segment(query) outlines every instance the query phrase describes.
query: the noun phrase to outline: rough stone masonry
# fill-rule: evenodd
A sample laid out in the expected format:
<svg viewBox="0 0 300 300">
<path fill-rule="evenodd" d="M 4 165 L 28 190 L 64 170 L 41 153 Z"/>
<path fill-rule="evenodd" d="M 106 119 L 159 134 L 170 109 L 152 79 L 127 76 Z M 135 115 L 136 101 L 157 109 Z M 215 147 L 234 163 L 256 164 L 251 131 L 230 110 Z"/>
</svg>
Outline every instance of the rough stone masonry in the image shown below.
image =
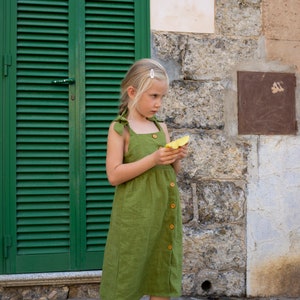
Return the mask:
<svg viewBox="0 0 300 300">
<path fill-rule="evenodd" d="M 225 129 L 225 112 L 227 92 L 233 80 L 237 66 L 246 62 L 260 60 L 264 54 L 261 45 L 262 28 L 261 1 L 216 0 L 215 5 L 215 34 L 152 32 L 152 56 L 160 61 L 166 67 L 171 79 L 170 92 L 165 102 L 161 116 L 168 124 L 173 138 L 188 134 L 191 138 L 189 155 L 183 164 L 183 171 L 179 176 L 179 184 L 182 196 L 184 231 L 184 260 L 183 291 L 184 295 L 195 295 L 202 296 L 209 295 L 242 296 L 246 294 L 246 202 L 248 157 L 251 146 L 247 139 L 237 136 L 229 136 Z"/>
</svg>

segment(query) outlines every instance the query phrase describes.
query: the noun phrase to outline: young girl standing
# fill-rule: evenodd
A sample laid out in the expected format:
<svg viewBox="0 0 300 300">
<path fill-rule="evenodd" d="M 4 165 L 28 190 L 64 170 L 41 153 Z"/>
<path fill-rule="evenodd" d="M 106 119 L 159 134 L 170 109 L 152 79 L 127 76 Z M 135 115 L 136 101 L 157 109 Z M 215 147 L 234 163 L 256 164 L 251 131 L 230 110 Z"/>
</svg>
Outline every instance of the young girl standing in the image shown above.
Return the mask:
<svg viewBox="0 0 300 300">
<path fill-rule="evenodd" d="M 121 84 L 121 102 L 119 115 L 111 124 L 108 135 L 106 167 L 109 182 L 116 187 L 109 232 L 104 256 L 103 273 L 100 289 L 101 300 L 138 300 L 145 295 L 150 295 L 151 300 L 165 300 L 181 295 L 182 251 L 182 230 L 179 194 L 176 182 L 176 175 L 180 167 L 180 160 L 187 156 L 187 145 L 176 149 L 163 147 L 170 141 L 169 133 L 165 124 L 158 121 L 155 116 L 162 104 L 163 99 L 168 91 L 168 77 L 164 68 L 157 62 L 151 59 L 143 59 L 138 61 L 130 68 Z"/>
</svg>

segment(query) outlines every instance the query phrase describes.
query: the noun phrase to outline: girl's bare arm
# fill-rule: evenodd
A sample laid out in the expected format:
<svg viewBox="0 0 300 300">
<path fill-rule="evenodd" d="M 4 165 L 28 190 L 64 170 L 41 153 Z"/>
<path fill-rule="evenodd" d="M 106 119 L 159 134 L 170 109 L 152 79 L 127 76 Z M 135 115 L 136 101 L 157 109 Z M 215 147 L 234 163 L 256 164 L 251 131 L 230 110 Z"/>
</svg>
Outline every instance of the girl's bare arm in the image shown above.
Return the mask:
<svg viewBox="0 0 300 300">
<path fill-rule="evenodd" d="M 165 165 L 174 163 L 178 156 L 178 151 L 168 148 L 163 147 L 159 149 L 151 154 L 137 161 L 130 163 L 124 163 L 123 158 L 125 151 L 125 143 L 126 131 L 124 130 L 123 136 L 119 135 L 114 129 L 114 123 L 112 123 L 109 129 L 107 145 L 106 168 L 108 179 L 111 184 L 115 186 L 125 182 L 134 178 L 140 175 L 149 169 L 157 165 Z"/>
</svg>

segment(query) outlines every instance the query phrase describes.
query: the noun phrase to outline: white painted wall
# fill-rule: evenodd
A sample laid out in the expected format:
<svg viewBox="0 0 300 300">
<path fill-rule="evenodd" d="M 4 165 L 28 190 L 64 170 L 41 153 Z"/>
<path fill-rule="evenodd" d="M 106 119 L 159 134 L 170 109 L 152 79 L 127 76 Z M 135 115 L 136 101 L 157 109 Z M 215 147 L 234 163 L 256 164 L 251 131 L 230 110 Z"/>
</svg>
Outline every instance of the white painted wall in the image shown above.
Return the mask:
<svg viewBox="0 0 300 300">
<path fill-rule="evenodd" d="M 253 296 L 268 296 L 284 294 L 292 297 L 299 296 L 299 290 L 293 286 L 293 280 L 297 280 L 299 285 L 299 272 L 295 272 L 294 268 L 299 270 L 300 256 L 300 136 L 262 136 L 257 138 L 257 143 L 253 146 L 250 172 L 247 201 L 247 268 L 247 294 Z"/>
<path fill-rule="evenodd" d="M 214 33 L 214 0 L 150 0 L 151 10 L 151 29 L 159 31 L 191 32 L 202 33 Z"/>
<path fill-rule="evenodd" d="M 247 182 L 247 192 L 246 196 L 247 202 L 247 273 L 246 278 L 247 296 L 254 297 L 287 296 L 300 298 L 300 217 L 300 134 L 299 129 L 297 135 L 254 135 L 244 136 L 251 146 L 251 150 L 248 159 Z M 300 115 L 300 81 L 299 74 L 295 72 L 294 66 L 290 66 L 276 62 L 266 62 L 261 61 L 243 63 L 236 67 L 236 70 L 245 71 L 295 73 L 297 80 L 295 92 L 296 110 L 296 117 L 299 125 Z M 225 130 L 229 136 L 238 137 L 237 87 L 236 76 L 233 76 L 232 90 L 228 92 L 224 102 L 225 108 Z"/>
</svg>

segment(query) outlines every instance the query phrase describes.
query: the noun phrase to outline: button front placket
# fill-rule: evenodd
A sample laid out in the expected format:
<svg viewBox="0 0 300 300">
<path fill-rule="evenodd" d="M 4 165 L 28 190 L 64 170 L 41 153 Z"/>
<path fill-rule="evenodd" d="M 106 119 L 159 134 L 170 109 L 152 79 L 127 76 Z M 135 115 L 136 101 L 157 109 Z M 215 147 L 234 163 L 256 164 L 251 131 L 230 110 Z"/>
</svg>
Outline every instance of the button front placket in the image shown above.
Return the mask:
<svg viewBox="0 0 300 300">
<path fill-rule="evenodd" d="M 176 208 L 176 204 L 175 203 L 171 203 L 170 206 L 171 209 L 175 209 Z"/>
<path fill-rule="evenodd" d="M 170 224 L 169 226 L 170 230 L 172 230 L 176 227 L 175 226 L 174 224 Z"/>
</svg>

